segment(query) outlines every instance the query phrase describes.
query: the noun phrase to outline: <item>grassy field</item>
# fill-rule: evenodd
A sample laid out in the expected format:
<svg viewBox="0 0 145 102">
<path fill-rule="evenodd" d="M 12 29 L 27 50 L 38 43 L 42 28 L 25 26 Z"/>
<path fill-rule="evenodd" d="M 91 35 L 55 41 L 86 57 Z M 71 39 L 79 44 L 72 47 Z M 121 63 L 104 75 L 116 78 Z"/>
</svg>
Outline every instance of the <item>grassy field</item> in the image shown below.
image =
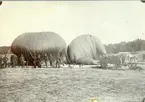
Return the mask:
<svg viewBox="0 0 145 102">
<path fill-rule="evenodd" d="M 140 71 L 130 70 L 107 70 L 92 68 L 35 68 L 37 69 L 29 68 L 8 68 L 6 69 L 1 69 L 0 72 L 0 102 L 91 102 L 92 97 L 93 98 L 97 98 L 100 102 L 141 102 L 141 101 L 145 96 L 145 72 L 144 70 Z"/>
</svg>

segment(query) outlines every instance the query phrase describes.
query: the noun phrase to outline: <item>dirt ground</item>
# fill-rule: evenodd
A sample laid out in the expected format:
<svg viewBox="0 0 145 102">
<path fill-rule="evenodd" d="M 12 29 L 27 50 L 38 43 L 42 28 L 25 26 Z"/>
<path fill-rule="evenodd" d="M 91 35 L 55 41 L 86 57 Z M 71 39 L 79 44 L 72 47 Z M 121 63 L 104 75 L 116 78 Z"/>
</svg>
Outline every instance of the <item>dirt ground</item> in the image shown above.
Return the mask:
<svg viewBox="0 0 145 102">
<path fill-rule="evenodd" d="M 0 102 L 91 102 L 92 97 L 93 98 L 97 98 L 100 102 L 141 102 L 141 101 L 145 96 L 145 72 L 144 70 L 140 71 L 130 70 L 115 70 L 91 68 L 35 68 L 37 69 L 29 68 L 8 68 L 6 69 L 0 69 Z"/>
</svg>

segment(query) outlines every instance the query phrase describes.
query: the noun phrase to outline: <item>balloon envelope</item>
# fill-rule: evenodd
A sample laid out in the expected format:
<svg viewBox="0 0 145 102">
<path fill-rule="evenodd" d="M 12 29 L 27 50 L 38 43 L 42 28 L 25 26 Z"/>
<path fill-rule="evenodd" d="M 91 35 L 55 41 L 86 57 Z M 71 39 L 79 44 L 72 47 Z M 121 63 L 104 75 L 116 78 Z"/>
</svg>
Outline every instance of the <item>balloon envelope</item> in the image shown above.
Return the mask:
<svg viewBox="0 0 145 102">
<path fill-rule="evenodd" d="M 79 64 L 95 64 L 98 62 L 95 60 L 98 60 L 100 55 L 106 54 L 106 50 L 104 46 L 98 38 L 94 36 L 90 35 L 83 35 L 76 37 L 70 44 L 67 49 L 67 53 L 68 55 L 69 61 L 73 63 L 74 62 L 78 63 Z"/>
<path fill-rule="evenodd" d="M 52 53 L 54 57 L 58 53 L 62 54 L 60 55 L 65 55 L 66 44 L 62 37 L 57 34 L 53 32 L 32 32 L 30 33 L 26 33 L 22 34 L 15 39 L 12 44 L 11 47 L 12 52 L 18 56 L 21 56 L 19 55 L 23 54 L 26 60 L 31 61 L 33 60 L 34 54 L 38 54 L 36 53 L 43 54 L 48 54 Z"/>
</svg>

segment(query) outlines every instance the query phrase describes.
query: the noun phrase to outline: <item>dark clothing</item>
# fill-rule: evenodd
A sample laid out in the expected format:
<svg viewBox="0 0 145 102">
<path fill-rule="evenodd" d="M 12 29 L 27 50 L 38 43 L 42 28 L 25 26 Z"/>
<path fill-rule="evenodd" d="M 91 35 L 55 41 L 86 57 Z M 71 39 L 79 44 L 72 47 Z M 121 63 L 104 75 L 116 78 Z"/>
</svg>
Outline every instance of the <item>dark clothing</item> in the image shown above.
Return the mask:
<svg viewBox="0 0 145 102">
<path fill-rule="evenodd" d="M 106 57 L 102 56 L 102 58 L 100 60 L 100 64 L 102 68 L 107 68 L 108 61 Z"/>
<path fill-rule="evenodd" d="M 50 66 L 52 66 L 52 60 L 50 60 Z"/>
<path fill-rule="evenodd" d="M 49 56 L 50 66 L 53 66 L 53 62 L 54 58 L 52 55 Z"/>
<path fill-rule="evenodd" d="M 35 69 L 36 67 L 36 56 L 33 57 L 33 63 Z"/>
<path fill-rule="evenodd" d="M 20 66 L 23 67 L 25 66 L 25 60 L 24 56 L 21 56 L 20 59 Z"/>
<path fill-rule="evenodd" d="M 3 60 L 1 56 L 0 58 L 0 67 L 1 69 L 3 65 L 1 64 L 3 64 Z"/>
<path fill-rule="evenodd" d="M 60 68 L 61 58 L 60 56 L 57 56 L 56 61 L 56 68 Z"/>
<path fill-rule="evenodd" d="M 36 64 L 40 69 L 41 67 L 41 61 L 38 59 L 37 58 Z"/>
<path fill-rule="evenodd" d="M 6 55 L 3 59 L 4 67 L 5 69 L 8 65 L 8 57 Z"/>
<path fill-rule="evenodd" d="M 46 54 L 44 57 L 45 66 L 48 67 L 47 65 L 48 57 Z"/>
<path fill-rule="evenodd" d="M 117 67 L 121 67 L 121 59 L 118 57 L 117 57 L 115 66 Z"/>
<path fill-rule="evenodd" d="M 46 55 L 45 54 L 43 59 L 47 61 L 48 60 L 48 56 Z"/>
<path fill-rule="evenodd" d="M 33 65 L 34 63 L 34 67 L 35 69 L 38 65 L 39 68 L 41 68 L 41 60 L 40 56 L 34 56 L 34 60 Z"/>
<path fill-rule="evenodd" d="M 12 68 L 16 67 L 17 65 L 18 60 L 16 55 L 12 55 L 11 58 L 11 64 Z"/>
</svg>

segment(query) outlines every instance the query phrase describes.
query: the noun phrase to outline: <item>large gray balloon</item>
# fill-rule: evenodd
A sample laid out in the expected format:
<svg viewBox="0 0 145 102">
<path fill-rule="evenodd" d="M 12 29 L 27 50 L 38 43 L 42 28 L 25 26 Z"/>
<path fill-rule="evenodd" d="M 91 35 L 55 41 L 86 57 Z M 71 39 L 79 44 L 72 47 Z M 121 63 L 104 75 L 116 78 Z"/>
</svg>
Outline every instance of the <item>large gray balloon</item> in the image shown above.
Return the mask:
<svg viewBox="0 0 145 102">
<path fill-rule="evenodd" d="M 97 61 L 95 60 L 98 60 L 100 56 L 101 55 L 106 54 L 106 50 L 104 46 L 98 38 L 92 35 L 83 35 L 76 37 L 69 45 L 67 49 L 67 52 L 69 60 L 71 63 L 75 62 L 79 64 L 97 64 Z"/>
<path fill-rule="evenodd" d="M 34 54 L 38 53 L 43 54 L 45 53 L 48 54 L 52 53 L 54 57 L 58 53 L 59 53 L 63 55 L 65 55 L 66 45 L 66 44 L 62 37 L 57 34 L 53 32 L 29 32 L 31 33 L 26 33 L 22 34 L 15 39 L 12 44 L 11 47 L 12 52 L 18 56 L 20 56 L 22 53 L 26 59 L 27 60 L 28 60 L 32 61 Z"/>
</svg>

